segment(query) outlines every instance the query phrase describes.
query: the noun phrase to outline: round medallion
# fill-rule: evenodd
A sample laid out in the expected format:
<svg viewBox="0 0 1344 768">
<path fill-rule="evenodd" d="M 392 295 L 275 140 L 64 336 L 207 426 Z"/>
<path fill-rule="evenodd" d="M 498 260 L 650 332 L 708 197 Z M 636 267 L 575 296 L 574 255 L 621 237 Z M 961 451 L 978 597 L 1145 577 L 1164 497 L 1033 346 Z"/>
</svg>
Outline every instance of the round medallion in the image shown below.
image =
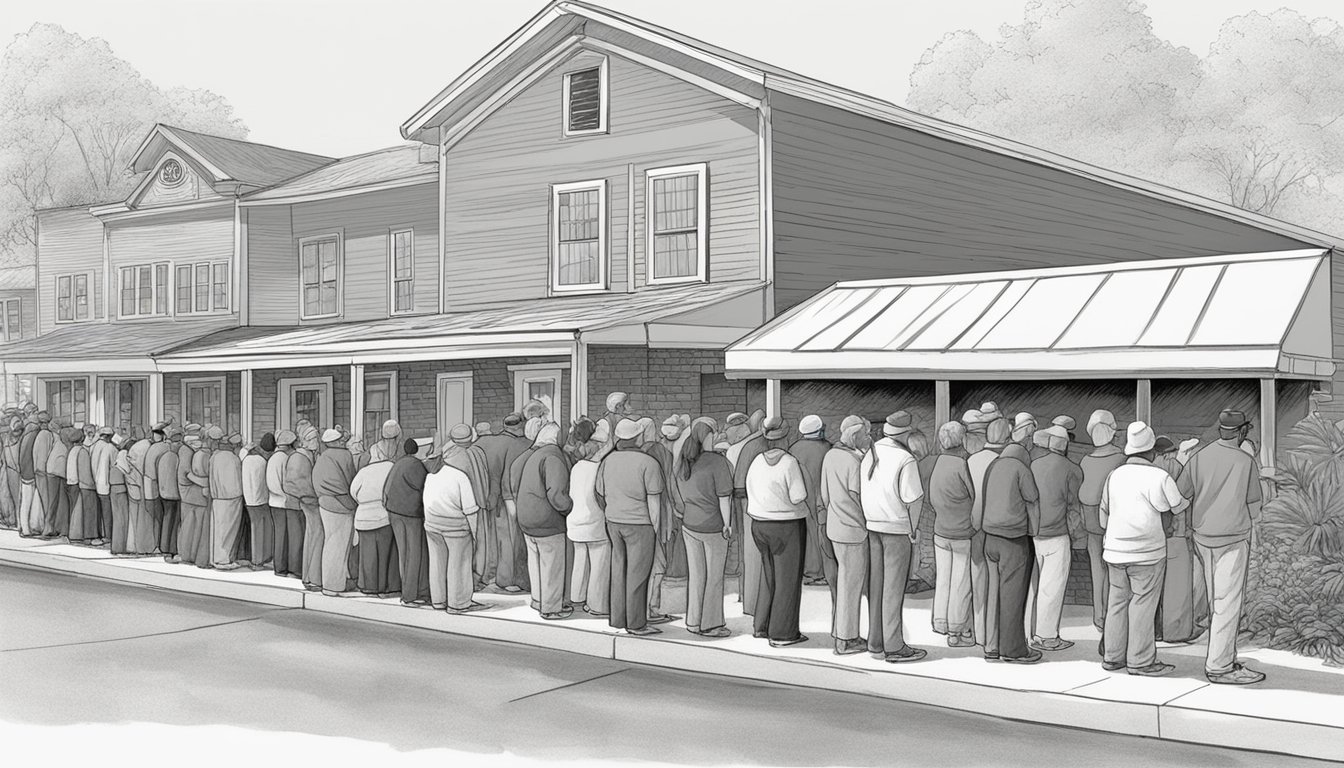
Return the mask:
<svg viewBox="0 0 1344 768">
<path fill-rule="evenodd" d="M 181 183 L 185 180 L 185 172 L 181 165 L 177 160 L 169 159 L 161 167 L 159 173 L 159 178 L 161 183 L 166 186 L 175 186 Z"/>
</svg>

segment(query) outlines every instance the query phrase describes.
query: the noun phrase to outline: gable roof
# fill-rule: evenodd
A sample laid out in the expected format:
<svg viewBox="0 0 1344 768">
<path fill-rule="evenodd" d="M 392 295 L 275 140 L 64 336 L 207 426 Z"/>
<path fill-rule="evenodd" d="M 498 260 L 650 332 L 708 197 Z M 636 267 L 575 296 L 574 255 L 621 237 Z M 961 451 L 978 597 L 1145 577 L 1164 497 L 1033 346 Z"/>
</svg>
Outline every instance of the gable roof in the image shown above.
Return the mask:
<svg viewBox="0 0 1344 768">
<path fill-rule="evenodd" d="M 231 181 L 254 187 L 268 186 L 334 162 L 334 158 L 234 139 L 220 137 L 157 123 L 134 154 L 131 169 L 138 173 L 152 170 L 164 144 L 185 153 L 208 174 L 210 183 Z"/>
<path fill-rule="evenodd" d="M 427 162 L 421 161 L 422 144 L 411 144 L 386 148 L 341 159 L 299 176 L 246 195 L 244 204 L 267 202 L 278 203 L 338 193 L 353 193 L 421 183 L 436 182 L 438 178 L 438 159 Z"/>
<path fill-rule="evenodd" d="M 34 265 L 20 267 L 0 268 L 0 290 L 29 290 L 35 288 L 36 274 L 36 269 Z"/>
<path fill-rule="evenodd" d="M 917 113 L 895 104 L 786 70 L 647 22 L 580 0 L 555 0 L 445 88 L 401 126 L 402 136 L 436 142 L 424 132 L 442 124 L 452 103 L 483 84 L 492 85 L 491 75 L 514 57 L 529 52 L 536 57 L 538 41 L 559 43 L 565 35 L 587 32 L 582 23 L 592 21 L 641 40 L 640 55 L 676 60 L 681 65 L 692 64 L 698 71 L 690 77 L 711 71 L 763 94 L 773 90 L 957 143 L 1020 159 L 1176 205 L 1213 214 L 1290 238 L 1304 244 L 1344 249 L 1344 239 L 1276 219 L 1191 193 L 1100 167 L 1005 138 Z"/>
</svg>

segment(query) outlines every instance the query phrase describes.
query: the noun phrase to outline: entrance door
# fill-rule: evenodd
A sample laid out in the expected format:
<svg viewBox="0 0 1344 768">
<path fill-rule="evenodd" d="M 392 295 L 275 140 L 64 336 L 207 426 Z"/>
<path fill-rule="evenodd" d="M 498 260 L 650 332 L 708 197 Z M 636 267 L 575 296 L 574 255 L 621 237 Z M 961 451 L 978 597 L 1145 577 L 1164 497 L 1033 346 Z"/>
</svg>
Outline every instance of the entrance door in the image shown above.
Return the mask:
<svg viewBox="0 0 1344 768">
<path fill-rule="evenodd" d="M 279 405 L 277 417 L 277 429 L 292 429 L 300 420 L 306 420 L 320 431 L 333 426 L 333 383 L 331 377 L 315 377 L 304 379 L 281 379 L 279 383 Z"/>
<path fill-rule="evenodd" d="M 102 424 L 112 428 L 122 435 L 128 435 L 132 426 L 147 424 L 147 404 L 146 383 L 145 379 L 103 379 L 102 383 L 103 419 Z"/>
<path fill-rule="evenodd" d="M 471 373 L 445 373 L 437 376 L 437 390 L 438 434 L 440 442 L 446 439 L 449 429 L 458 424 L 472 424 L 472 409 L 473 381 Z"/>
</svg>

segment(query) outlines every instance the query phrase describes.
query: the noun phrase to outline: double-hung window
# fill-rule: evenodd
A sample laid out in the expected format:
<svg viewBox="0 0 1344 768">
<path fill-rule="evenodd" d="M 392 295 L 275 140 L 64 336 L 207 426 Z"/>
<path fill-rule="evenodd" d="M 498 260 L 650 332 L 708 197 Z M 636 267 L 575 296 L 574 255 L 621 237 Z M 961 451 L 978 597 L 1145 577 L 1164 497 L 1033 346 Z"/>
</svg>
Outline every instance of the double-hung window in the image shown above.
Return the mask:
<svg viewBox="0 0 1344 768">
<path fill-rule="evenodd" d="M 90 288 L 91 278 L 89 274 L 74 274 L 72 275 L 59 275 L 56 279 L 56 305 L 58 322 L 71 322 L 89 320 L 91 316 Z"/>
<path fill-rule="evenodd" d="M 226 426 L 225 407 L 225 378 L 221 376 L 196 379 L 183 379 L 182 384 L 182 398 L 184 418 L 189 423 L 217 425 L 222 428 Z"/>
<path fill-rule="evenodd" d="M 391 232 L 389 240 L 390 308 L 392 315 L 414 311 L 414 232 L 408 229 Z"/>
<path fill-rule="evenodd" d="M 191 264 L 177 264 L 176 269 L 176 313 L 180 315 L 230 311 L 230 277 L 229 264 L 226 260 L 219 262 L 203 262 Z"/>
<path fill-rule="evenodd" d="M 47 409 L 54 422 L 81 425 L 88 419 L 88 380 L 83 378 L 45 380 L 46 391 Z"/>
<path fill-rule="evenodd" d="M 120 317 L 125 318 L 163 316 L 168 314 L 169 298 L 169 287 L 168 283 L 169 265 L 165 263 L 139 265 L 119 268 L 120 286 Z"/>
<path fill-rule="evenodd" d="M 22 335 L 22 327 L 21 298 L 12 298 L 10 299 L 0 300 L 0 341 L 11 341 L 20 339 Z"/>
<path fill-rule="evenodd" d="M 563 78 L 564 136 L 570 136 L 605 133 L 607 129 L 608 115 L 608 86 L 607 63 L 605 58 L 591 66 L 566 73 Z"/>
<path fill-rule="evenodd" d="M 329 235 L 319 237 L 307 238 L 300 241 L 301 319 L 312 319 L 338 316 L 340 309 L 339 305 L 341 260 L 340 255 L 341 239 L 339 235 Z"/>
<path fill-rule="evenodd" d="M 648 280 L 649 284 L 704 281 L 707 275 L 706 232 L 706 196 L 707 167 L 704 163 L 650 170 L 646 173 L 646 193 L 645 197 L 648 265 Z"/>
<path fill-rule="evenodd" d="M 606 227 L 606 180 L 557 185 L 553 186 L 552 213 L 552 291 L 559 292 L 598 291 L 605 289 L 607 280 Z"/>
</svg>

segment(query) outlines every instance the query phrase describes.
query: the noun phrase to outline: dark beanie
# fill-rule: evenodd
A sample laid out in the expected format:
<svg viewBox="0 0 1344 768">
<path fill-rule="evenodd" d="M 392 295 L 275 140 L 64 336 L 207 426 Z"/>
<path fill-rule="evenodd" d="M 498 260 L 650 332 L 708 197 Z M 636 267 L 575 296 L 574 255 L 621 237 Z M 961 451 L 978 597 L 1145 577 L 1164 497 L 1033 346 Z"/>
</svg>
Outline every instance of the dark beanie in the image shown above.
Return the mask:
<svg viewBox="0 0 1344 768">
<path fill-rule="evenodd" d="M 419 450 L 419 444 L 414 438 L 407 438 L 403 444 L 403 450 L 406 455 L 413 456 L 417 454 Z"/>
<path fill-rule="evenodd" d="M 596 424 L 591 420 L 586 418 L 582 418 L 570 429 L 571 442 L 578 444 L 586 443 L 590 440 L 595 432 Z"/>
<path fill-rule="evenodd" d="M 276 447 L 276 441 L 274 433 L 268 432 L 261 437 L 259 445 L 260 445 L 261 449 L 267 452 L 273 452 Z"/>
</svg>

